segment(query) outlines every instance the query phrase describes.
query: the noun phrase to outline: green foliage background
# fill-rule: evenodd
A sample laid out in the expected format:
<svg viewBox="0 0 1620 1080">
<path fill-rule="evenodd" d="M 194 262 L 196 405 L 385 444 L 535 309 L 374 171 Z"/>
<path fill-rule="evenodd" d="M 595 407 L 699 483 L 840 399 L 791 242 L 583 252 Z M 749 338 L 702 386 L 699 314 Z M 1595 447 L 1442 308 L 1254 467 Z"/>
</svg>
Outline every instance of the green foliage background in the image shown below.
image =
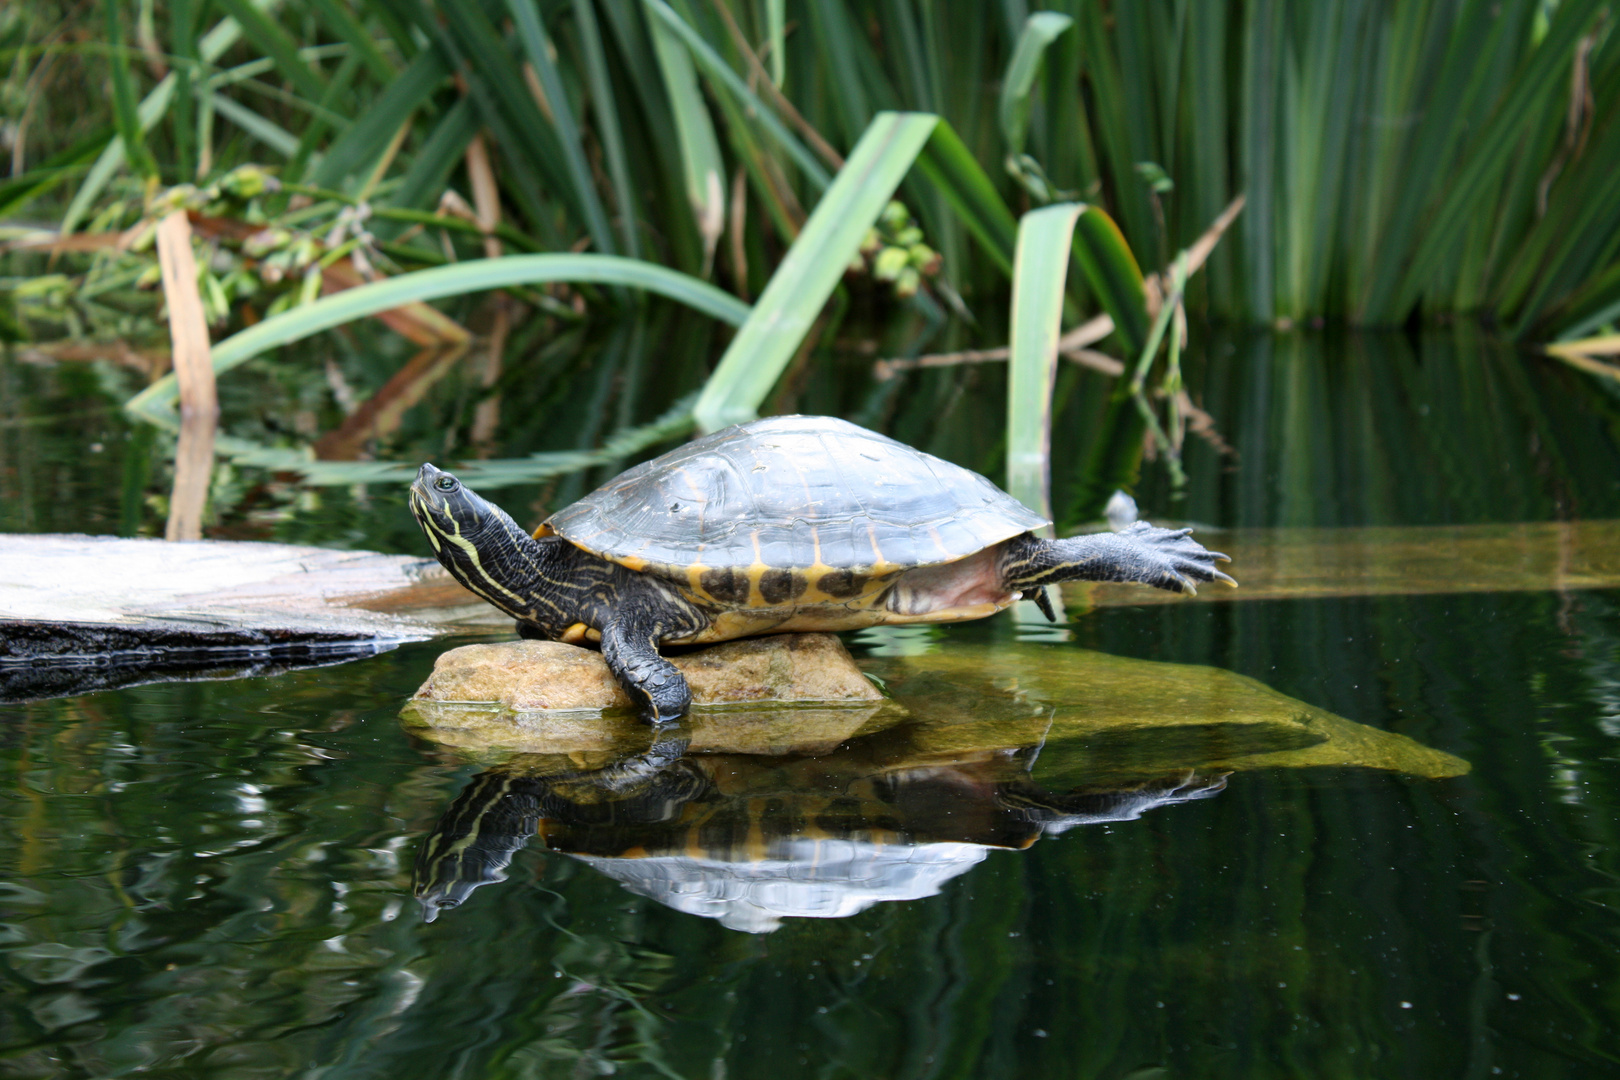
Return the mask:
<svg viewBox="0 0 1620 1080">
<path fill-rule="evenodd" d="M 1016 212 L 1067 193 L 1100 205 L 1117 220 L 1144 267 L 1163 265 L 1241 191 L 1250 205 L 1189 299 L 1210 317 L 1260 322 L 1338 318 L 1369 325 L 1477 314 L 1517 336 L 1593 327 L 1612 317 L 1620 295 L 1620 74 L 1610 6 L 1597 0 L 1388 0 L 1053 3 L 1073 24 L 1044 23 L 1045 49 L 1013 118 L 997 97 L 1032 15 L 1024 1 L 561 0 L 426 4 L 416 0 L 106 0 L 100 5 L 9 5 L 0 32 L 12 174 L 0 189 L 0 216 L 24 215 L 81 229 L 127 225 L 139 211 L 141 183 L 206 182 L 249 160 L 264 163 L 280 176 L 384 209 L 432 211 L 448 184 L 470 199 L 463 154 L 476 132 L 489 134 L 511 248 L 627 254 L 713 278 L 738 295 L 756 296 L 835 168 L 806 129 L 843 154 L 882 108 L 937 112 L 953 126 Z M 1003 277 L 945 205 L 912 178 L 905 193 L 943 257 L 943 281 L 969 300 L 999 296 Z M 120 130 L 129 149 L 111 175 L 90 165 Z M 373 234 L 396 241 L 408 223 L 372 218 Z M 286 211 L 286 193 L 260 205 L 271 219 Z M 444 257 L 439 245 L 417 245 L 420 264 Z"/>
</svg>

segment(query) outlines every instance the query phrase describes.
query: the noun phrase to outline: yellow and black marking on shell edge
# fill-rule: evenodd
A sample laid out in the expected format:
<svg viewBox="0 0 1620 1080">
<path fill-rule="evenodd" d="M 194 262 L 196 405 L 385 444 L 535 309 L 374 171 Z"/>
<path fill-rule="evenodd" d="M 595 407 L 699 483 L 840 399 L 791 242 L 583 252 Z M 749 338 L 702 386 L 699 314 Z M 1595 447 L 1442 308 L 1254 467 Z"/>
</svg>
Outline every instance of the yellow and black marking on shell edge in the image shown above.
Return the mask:
<svg viewBox="0 0 1620 1080">
<path fill-rule="evenodd" d="M 805 593 L 809 584 L 805 577 L 798 571 L 784 568 L 771 568 L 764 571 L 759 578 L 758 587 L 761 599 L 768 605 L 779 605 L 788 603 L 797 599 Z"/>
<path fill-rule="evenodd" d="M 858 595 L 866 586 L 866 578 L 847 568 L 825 570 L 814 582 L 815 589 L 834 600 L 848 600 Z"/>
<path fill-rule="evenodd" d="M 745 569 L 734 567 L 724 567 L 703 570 L 698 577 L 701 591 L 718 603 L 731 606 L 744 606 L 749 602 L 751 587 Z"/>
</svg>

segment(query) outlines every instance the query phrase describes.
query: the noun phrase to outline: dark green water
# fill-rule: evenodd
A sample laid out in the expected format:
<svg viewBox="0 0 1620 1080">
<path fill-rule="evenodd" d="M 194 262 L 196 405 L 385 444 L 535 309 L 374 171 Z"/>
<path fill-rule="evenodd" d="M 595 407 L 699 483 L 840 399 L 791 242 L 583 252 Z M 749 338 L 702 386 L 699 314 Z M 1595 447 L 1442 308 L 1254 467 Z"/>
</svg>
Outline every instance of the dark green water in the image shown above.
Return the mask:
<svg viewBox="0 0 1620 1080">
<path fill-rule="evenodd" d="M 1040 648 L 1057 671 L 1074 649 L 1229 669 L 1309 705 L 1465 759 L 1472 772 L 1435 780 L 1358 767 L 1238 769 L 1210 797 L 1152 808 L 1136 820 L 1076 824 L 1020 850 L 986 848 L 929 897 L 873 903 L 844 919 L 788 918 L 771 934 L 744 933 L 634 893 L 591 864 L 530 842 L 495 882 L 427 925 L 412 895 L 412 863 L 441 816 L 490 763 L 407 734 L 397 714 L 445 644 L 415 645 L 346 665 L 251 680 L 150 685 L 78 698 L 0 706 L 0 1077 L 53 1077 L 793 1077 L 1620 1077 L 1620 592 L 1608 591 L 1375 597 L 1103 609 L 1076 625 L 1071 642 L 1029 646 L 1005 618 L 938 632 L 937 651 L 989 649 L 987 665 Z M 1145 512 L 1223 525 L 1392 524 L 1620 518 L 1620 398 L 1561 368 L 1451 340 L 1216 338 L 1191 372 L 1194 388 L 1240 453 L 1234 460 L 1193 444 L 1191 496 L 1177 503 L 1152 469 L 1138 492 Z M 148 464 L 111 405 L 118 372 L 0 366 L 0 529 L 142 532 L 162 523 L 149 498 L 166 487 L 161 443 Z M 997 372 L 964 368 L 886 391 L 812 376 L 797 406 L 880 420 L 895 434 L 996 474 Z M 272 479 L 235 476 L 225 533 L 415 550 L 397 492 L 292 491 Z M 564 394 L 537 377 L 528 421 L 503 452 L 576 446 Z M 1072 371 L 1060 382 L 1059 458 L 1090 419 L 1091 378 Z M 937 792 L 925 841 L 979 836 L 967 787 L 958 808 Z M 402 432 L 405 453 L 420 451 L 462 407 L 447 390 Z M 1062 768 L 1038 759 L 1032 776 L 1053 789 L 1086 786 L 1088 759 L 1070 754 Z M 555 485 L 502 497 L 515 508 L 559 495 Z M 856 641 L 853 649 L 883 671 L 885 649 Z"/>
</svg>

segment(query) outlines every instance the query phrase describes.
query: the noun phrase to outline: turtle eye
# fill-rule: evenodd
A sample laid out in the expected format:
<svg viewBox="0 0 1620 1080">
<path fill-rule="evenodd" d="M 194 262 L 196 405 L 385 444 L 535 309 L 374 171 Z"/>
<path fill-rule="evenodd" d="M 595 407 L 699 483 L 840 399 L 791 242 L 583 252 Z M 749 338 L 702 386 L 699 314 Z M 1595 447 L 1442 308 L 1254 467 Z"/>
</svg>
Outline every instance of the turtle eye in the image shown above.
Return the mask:
<svg viewBox="0 0 1620 1080">
<path fill-rule="evenodd" d="M 437 479 L 434 485 L 437 490 L 441 492 L 448 493 L 454 492 L 459 486 L 458 480 L 452 476 L 444 475 Z"/>
</svg>

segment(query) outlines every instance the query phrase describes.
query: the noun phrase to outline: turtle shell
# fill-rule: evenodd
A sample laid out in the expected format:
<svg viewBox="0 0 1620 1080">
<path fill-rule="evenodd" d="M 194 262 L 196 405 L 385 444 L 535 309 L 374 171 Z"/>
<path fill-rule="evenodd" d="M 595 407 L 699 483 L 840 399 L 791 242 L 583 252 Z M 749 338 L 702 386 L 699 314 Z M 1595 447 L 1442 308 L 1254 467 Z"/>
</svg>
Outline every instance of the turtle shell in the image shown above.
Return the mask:
<svg viewBox="0 0 1620 1080">
<path fill-rule="evenodd" d="M 955 561 L 1048 523 L 981 475 L 837 418 L 810 416 L 770 417 L 724 429 L 633 468 L 558 513 L 542 527 L 599 556 L 633 569 L 686 580 L 697 566 L 721 571 L 768 568 L 804 570 L 814 578 L 840 570 L 867 577 Z"/>
</svg>

